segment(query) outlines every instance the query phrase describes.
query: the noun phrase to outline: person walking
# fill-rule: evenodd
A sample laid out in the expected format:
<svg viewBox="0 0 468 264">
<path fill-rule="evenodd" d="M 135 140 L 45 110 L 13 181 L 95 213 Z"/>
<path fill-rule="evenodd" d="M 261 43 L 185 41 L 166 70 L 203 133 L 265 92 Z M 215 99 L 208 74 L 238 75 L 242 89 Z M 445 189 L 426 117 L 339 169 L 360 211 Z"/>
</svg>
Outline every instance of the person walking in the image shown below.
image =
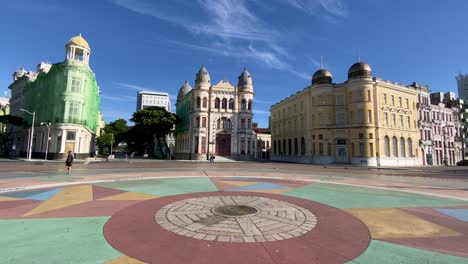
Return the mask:
<svg viewBox="0 0 468 264">
<path fill-rule="evenodd" d="M 71 170 L 72 164 L 74 160 L 74 156 L 71 150 L 70 152 L 69 150 L 67 158 L 65 163 L 66 163 L 67 174 L 70 174 L 71 172 Z"/>
</svg>

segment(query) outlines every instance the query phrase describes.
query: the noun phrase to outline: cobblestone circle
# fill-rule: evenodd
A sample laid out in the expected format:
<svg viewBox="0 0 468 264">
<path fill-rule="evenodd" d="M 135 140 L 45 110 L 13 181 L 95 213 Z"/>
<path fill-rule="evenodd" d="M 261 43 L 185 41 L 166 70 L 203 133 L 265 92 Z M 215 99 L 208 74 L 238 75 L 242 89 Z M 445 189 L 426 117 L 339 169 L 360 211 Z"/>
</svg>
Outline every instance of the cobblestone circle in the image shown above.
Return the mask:
<svg viewBox="0 0 468 264">
<path fill-rule="evenodd" d="M 317 223 L 317 218 L 313 213 L 306 209 L 293 204 L 269 198 L 252 196 L 208 196 L 210 197 L 193 198 L 179 201 L 162 207 L 155 215 L 155 220 L 161 227 L 165 229 L 183 236 L 204 240 L 228 242 L 262 242 L 283 240 L 303 235 L 313 229 Z M 255 208 L 258 212 L 241 216 L 228 216 L 215 213 L 213 209 L 227 205 L 241 205 Z"/>
</svg>

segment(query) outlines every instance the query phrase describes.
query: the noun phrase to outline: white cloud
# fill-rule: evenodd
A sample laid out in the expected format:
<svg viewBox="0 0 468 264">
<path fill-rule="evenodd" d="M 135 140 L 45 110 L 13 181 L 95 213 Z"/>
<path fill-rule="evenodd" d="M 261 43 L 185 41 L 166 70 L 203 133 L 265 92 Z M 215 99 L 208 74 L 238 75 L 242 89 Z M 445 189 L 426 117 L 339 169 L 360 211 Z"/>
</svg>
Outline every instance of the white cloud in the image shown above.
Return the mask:
<svg viewBox="0 0 468 264">
<path fill-rule="evenodd" d="M 106 95 L 102 95 L 100 96 L 103 100 L 104 99 L 112 101 L 136 101 L 136 96 L 121 96 L 119 97 Z"/>
<path fill-rule="evenodd" d="M 151 89 L 146 88 L 142 86 L 132 84 L 117 82 L 113 82 L 113 83 L 122 88 L 133 89 L 131 90 L 142 91 L 151 91 Z"/>
<path fill-rule="evenodd" d="M 261 115 L 270 115 L 270 111 L 264 110 L 257 110 L 255 109 L 253 110 L 254 114 Z"/>
<path fill-rule="evenodd" d="M 300 11 L 305 12 L 311 15 L 323 18 L 330 22 L 335 22 L 337 17 L 345 17 L 348 15 L 348 11 L 344 4 L 344 0 L 280 0 L 286 3 Z"/>
</svg>

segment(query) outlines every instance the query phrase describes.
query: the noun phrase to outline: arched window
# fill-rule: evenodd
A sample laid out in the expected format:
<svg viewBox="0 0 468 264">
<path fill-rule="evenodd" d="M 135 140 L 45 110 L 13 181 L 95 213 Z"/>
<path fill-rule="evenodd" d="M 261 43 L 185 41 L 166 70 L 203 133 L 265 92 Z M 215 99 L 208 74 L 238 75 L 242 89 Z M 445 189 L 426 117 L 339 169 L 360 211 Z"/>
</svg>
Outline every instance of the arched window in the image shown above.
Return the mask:
<svg viewBox="0 0 468 264">
<path fill-rule="evenodd" d="M 248 110 L 252 110 L 252 102 L 250 99 L 248 102 L 248 107 L 247 108 Z"/>
<path fill-rule="evenodd" d="M 229 109 L 234 109 L 234 100 L 231 98 L 229 101 Z"/>
<path fill-rule="evenodd" d="M 199 97 L 197 97 L 196 102 L 196 108 L 200 108 L 201 102 L 201 98 Z"/>
<path fill-rule="evenodd" d="M 305 155 L 305 139 L 303 136 L 301 139 L 301 155 Z"/>
<path fill-rule="evenodd" d="M 398 157 L 398 141 L 396 137 L 393 137 L 392 140 L 393 153 L 393 157 Z"/>
<path fill-rule="evenodd" d="M 218 98 L 215 99 L 215 103 L 214 107 L 215 109 L 219 109 L 220 107 L 220 99 Z"/>
<path fill-rule="evenodd" d="M 406 157 L 406 152 L 405 141 L 403 137 L 401 137 L 400 140 L 400 151 L 401 157 Z"/>
<path fill-rule="evenodd" d="M 246 101 L 247 100 L 243 99 L 241 101 L 241 110 L 246 110 Z"/>
<path fill-rule="evenodd" d="M 390 157 L 390 141 L 388 136 L 385 136 L 384 141 L 384 153 L 386 157 Z"/>
<path fill-rule="evenodd" d="M 408 149 L 408 155 L 409 157 L 413 157 L 412 141 L 412 139 L 410 138 L 407 139 Z"/>
<path fill-rule="evenodd" d="M 292 155 L 292 141 L 290 138 L 288 141 L 288 155 Z"/>
<path fill-rule="evenodd" d="M 205 96 L 203 99 L 203 103 L 202 104 L 203 108 L 207 108 L 207 99 Z"/>
<path fill-rule="evenodd" d="M 294 154 L 297 155 L 298 155 L 298 140 L 296 137 L 294 140 Z"/>
<path fill-rule="evenodd" d="M 227 109 L 227 99 L 225 98 L 222 99 L 222 104 L 221 108 L 223 109 Z"/>
<path fill-rule="evenodd" d="M 216 128 L 219 128 L 217 129 L 221 128 L 221 124 L 220 119 L 217 119 Z"/>
<path fill-rule="evenodd" d="M 286 141 L 287 140 L 283 139 L 283 153 L 285 156 L 286 152 Z"/>
</svg>

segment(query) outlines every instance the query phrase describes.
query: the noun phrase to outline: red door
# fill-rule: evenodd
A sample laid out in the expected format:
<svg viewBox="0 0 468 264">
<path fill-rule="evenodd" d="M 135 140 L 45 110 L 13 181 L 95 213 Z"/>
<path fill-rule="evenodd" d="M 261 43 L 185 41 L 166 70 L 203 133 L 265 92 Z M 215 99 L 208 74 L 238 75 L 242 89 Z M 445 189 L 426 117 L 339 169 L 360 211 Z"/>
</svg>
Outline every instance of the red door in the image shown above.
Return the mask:
<svg viewBox="0 0 468 264">
<path fill-rule="evenodd" d="M 217 134 L 216 137 L 216 150 L 215 154 L 223 156 L 229 156 L 231 153 L 231 135 L 229 134 Z"/>
</svg>

